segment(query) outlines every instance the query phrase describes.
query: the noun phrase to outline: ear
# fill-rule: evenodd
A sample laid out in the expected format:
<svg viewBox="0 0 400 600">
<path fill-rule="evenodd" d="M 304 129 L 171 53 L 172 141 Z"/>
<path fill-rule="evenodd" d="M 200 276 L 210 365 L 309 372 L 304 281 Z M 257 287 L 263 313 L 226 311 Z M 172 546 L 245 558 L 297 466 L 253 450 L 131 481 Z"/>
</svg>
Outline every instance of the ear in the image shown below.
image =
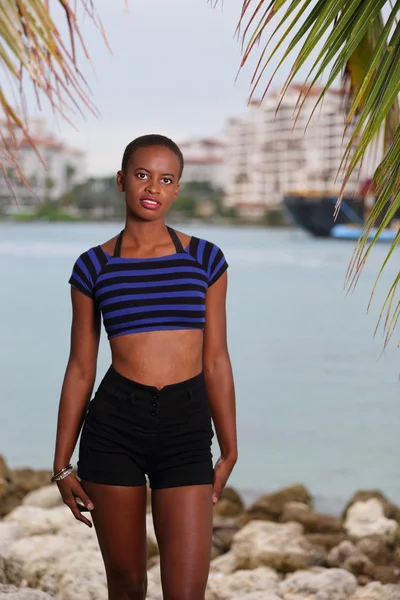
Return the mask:
<svg viewBox="0 0 400 600">
<path fill-rule="evenodd" d="M 118 171 L 116 179 L 117 187 L 120 192 L 125 192 L 124 174 L 122 170 Z"/>
</svg>

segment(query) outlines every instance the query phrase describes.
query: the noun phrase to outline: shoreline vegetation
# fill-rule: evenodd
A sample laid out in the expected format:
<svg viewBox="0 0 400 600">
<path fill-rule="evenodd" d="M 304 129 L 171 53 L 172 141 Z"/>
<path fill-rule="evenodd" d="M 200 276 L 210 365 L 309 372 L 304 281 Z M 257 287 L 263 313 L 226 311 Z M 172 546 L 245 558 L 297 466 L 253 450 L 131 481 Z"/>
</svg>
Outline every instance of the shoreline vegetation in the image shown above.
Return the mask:
<svg viewBox="0 0 400 600">
<path fill-rule="evenodd" d="M 169 215 L 169 221 L 177 224 L 184 223 L 198 223 L 211 224 L 221 226 L 252 227 L 286 229 L 290 227 L 290 225 L 281 211 L 273 210 L 268 213 L 261 219 L 257 219 L 246 217 L 231 217 L 216 215 L 205 217 L 194 215 L 185 215 L 187 214 L 172 211 Z M 89 223 L 120 222 L 124 219 L 114 217 L 104 218 L 97 218 L 90 215 L 82 214 L 78 216 L 60 211 L 55 211 L 48 215 L 38 215 L 35 213 L 25 213 L 23 212 L 5 216 L 0 214 L 0 222 L 29 223 Z"/>
<path fill-rule="evenodd" d="M 53 222 L 79 222 L 83 221 L 96 222 L 125 220 L 125 204 L 120 192 L 116 191 L 114 177 L 97 180 L 89 180 L 85 183 L 75 187 L 68 193 L 57 199 L 41 199 L 29 198 L 29 202 L 25 203 L 15 200 L 15 205 L 0 213 L 0 219 L 8 219 L 18 222 L 44 221 Z M 257 214 L 246 213 L 246 206 L 239 208 L 225 206 L 223 200 L 223 190 L 214 187 L 208 182 L 191 182 L 182 185 L 178 197 L 171 207 L 169 217 L 177 222 L 184 222 L 190 220 L 223 224 L 273 226 L 280 227 L 289 225 L 287 216 L 282 205 L 262 208 Z"/>
<path fill-rule="evenodd" d="M 400 600 L 400 507 L 393 503 L 379 490 L 359 490 L 349 499 L 339 516 L 316 512 L 314 499 L 306 487 L 297 483 L 276 492 L 261 495 L 248 505 L 234 488 L 227 486 L 214 510 L 213 546 L 206 600 Z M 69 509 L 63 504 L 56 485 L 49 484 L 50 470 L 11 469 L 0 455 L 0 594 L 13 593 L 14 600 L 77 600 L 83 598 L 107 599 L 105 574 L 95 532 L 74 519 Z M 162 600 L 159 566 L 159 553 L 153 527 L 149 492 L 147 514 L 149 600 Z"/>
</svg>

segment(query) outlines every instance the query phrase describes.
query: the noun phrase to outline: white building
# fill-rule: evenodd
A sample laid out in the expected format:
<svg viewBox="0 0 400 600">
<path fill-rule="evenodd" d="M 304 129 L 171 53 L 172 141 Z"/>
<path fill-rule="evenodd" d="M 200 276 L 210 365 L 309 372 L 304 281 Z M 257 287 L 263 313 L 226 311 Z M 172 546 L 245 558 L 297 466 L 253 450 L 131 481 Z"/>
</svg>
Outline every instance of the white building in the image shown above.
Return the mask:
<svg viewBox="0 0 400 600">
<path fill-rule="evenodd" d="M 42 201 L 57 199 L 75 185 L 81 183 L 86 179 L 85 156 L 84 152 L 70 148 L 48 131 L 43 120 L 37 119 L 30 123 L 30 134 L 38 150 L 46 165 L 44 166 L 29 141 L 17 131 L 17 146 L 15 153 L 20 167 L 32 191 L 27 188 L 21 181 L 15 167 L 5 165 L 9 182 L 15 194 L 15 199 L 4 177 L 0 177 L 0 212 L 6 212 L 27 211 L 36 209 L 38 201 L 34 194 Z"/>
<path fill-rule="evenodd" d="M 227 207 L 237 207 L 240 213 L 256 216 L 262 215 L 266 210 L 280 203 L 286 192 L 312 192 L 324 194 L 337 194 L 340 189 L 342 178 L 336 175 L 350 135 L 349 130 L 344 137 L 345 119 L 343 107 L 344 95 L 340 90 L 330 90 L 316 110 L 310 122 L 308 120 L 321 90 L 317 88 L 312 89 L 306 100 L 295 125 L 296 106 L 302 87 L 294 83 L 286 93 L 278 112 L 276 112 L 280 98 L 277 92 L 269 93 L 262 103 L 253 102 L 242 117 L 230 120 L 227 129 L 227 150 L 228 184 L 226 188 L 225 203 Z M 358 188 L 360 183 L 356 172 L 347 186 L 347 191 L 351 192 Z M 363 171 L 363 179 L 372 174 L 371 169 L 368 174 Z"/>
<path fill-rule="evenodd" d="M 194 182 L 209 182 L 216 188 L 225 188 L 227 181 L 226 147 L 223 141 L 215 139 L 194 139 L 178 144 L 183 153 L 185 165 L 181 183 Z"/>
</svg>

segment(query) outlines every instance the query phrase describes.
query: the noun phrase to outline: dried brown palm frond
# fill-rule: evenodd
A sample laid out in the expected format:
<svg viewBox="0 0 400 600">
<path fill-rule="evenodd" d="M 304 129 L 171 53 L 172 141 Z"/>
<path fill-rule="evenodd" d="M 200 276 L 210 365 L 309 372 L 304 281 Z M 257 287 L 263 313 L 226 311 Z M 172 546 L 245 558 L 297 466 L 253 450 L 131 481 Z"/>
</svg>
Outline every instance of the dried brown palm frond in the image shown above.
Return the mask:
<svg viewBox="0 0 400 600">
<path fill-rule="evenodd" d="M 25 86 L 33 84 L 38 105 L 46 98 L 56 115 L 70 121 L 71 116 L 86 109 L 97 115 L 96 108 L 90 97 L 90 91 L 78 65 L 77 54 L 78 46 L 82 50 L 85 57 L 89 57 L 78 23 L 78 10 L 89 16 L 106 40 L 103 28 L 97 14 L 92 0 L 69 1 L 65 0 L 21 0 L 3 0 L 0 4 L 0 58 L 4 72 L 8 80 L 7 93 L 4 88 L 0 88 L 0 169 L 8 181 L 7 172 L 11 168 L 16 170 L 20 179 L 26 184 L 24 176 L 17 159 L 17 150 L 22 139 L 28 140 L 39 155 L 35 142 L 30 135 L 27 111 L 25 105 Z M 67 41 L 55 24 L 53 15 L 58 12 L 56 20 L 64 19 L 68 28 Z"/>
</svg>

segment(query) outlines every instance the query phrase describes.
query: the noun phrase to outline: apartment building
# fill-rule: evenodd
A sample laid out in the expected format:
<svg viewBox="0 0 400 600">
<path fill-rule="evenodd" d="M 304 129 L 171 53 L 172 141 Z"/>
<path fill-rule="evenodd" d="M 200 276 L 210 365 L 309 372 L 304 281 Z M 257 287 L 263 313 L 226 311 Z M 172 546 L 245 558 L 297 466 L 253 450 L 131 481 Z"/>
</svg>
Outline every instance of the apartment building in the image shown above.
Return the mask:
<svg viewBox="0 0 400 600">
<path fill-rule="evenodd" d="M 206 138 L 208 139 L 194 139 L 182 142 L 179 145 L 184 156 L 185 166 L 182 178 L 182 183 L 193 182 L 210 182 L 216 188 L 224 189 L 227 183 L 226 147 L 223 140 Z"/>
<path fill-rule="evenodd" d="M 286 192 L 305 191 L 326 194 L 337 194 L 340 189 L 341 177 L 335 181 L 340 162 L 350 136 L 350 129 L 344 135 L 345 119 L 343 107 L 344 95 L 341 90 L 330 90 L 309 121 L 311 113 L 321 90 L 317 88 L 313 89 L 306 100 L 295 125 L 296 107 L 302 86 L 293 83 L 284 97 L 278 112 L 279 95 L 276 91 L 268 94 L 262 103 L 253 101 L 241 117 L 230 119 L 227 126 L 227 169 L 228 179 L 225 201 L 226 207 L 236 207 L 241 213 L 256 217 L 280 203 Z M 348 192 L 356 190 L 359 185 L 358 175 L 354 173 L 347 188 Z"/>
<path fill-rule="evenodd" d="M 43 165 L 28 139 L 17 134 L 17 145 L 15 152 L 19 164 L 24 175 L 32 190 L 28 189 L 20 180 L 15 168 L 11 166 L 6 166 L 7 177 L 15 195 L 14 197 L 4 177 L 0 177 L 0 212 L 7 213 L 18 211 L 32 211 L 36 208 L 38 201 L 35 195 L 41 200 L 55 200 L 75 185 L 84 181 L 86 177 L 85 160 L 85 153 L 67 146 L 51 132 L 47 128 L 45 121 L 36 118 L 30 125 L 30 133 L 41 156 L 47 165 Z"/>
</svg>

